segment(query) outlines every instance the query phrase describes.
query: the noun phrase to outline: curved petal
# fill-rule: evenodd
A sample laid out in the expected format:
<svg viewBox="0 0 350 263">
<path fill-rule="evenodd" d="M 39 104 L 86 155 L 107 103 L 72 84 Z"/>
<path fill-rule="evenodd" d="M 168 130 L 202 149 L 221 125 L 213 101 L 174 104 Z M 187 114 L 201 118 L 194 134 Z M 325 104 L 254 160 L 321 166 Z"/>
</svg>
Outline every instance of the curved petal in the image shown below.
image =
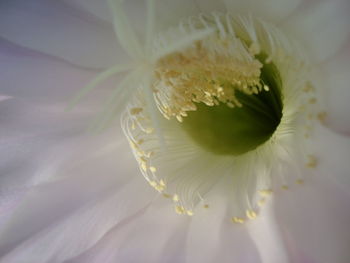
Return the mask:
<svg viewBox="0 0 350 263">
<path fill-rule="evenodd" d="M 71 263 L 87 262 L 96 263 L 102 262 L 106 263 L 123 262 L 183 262 L 180 257 L 184 254 L 183 240 L 188 218 L 175 214 L 168 202 L 161 204 L 157 201 L 140 214 L 130 220 L 126 221 L 124 224 L 113 228 L 92 248 L 80 256 L 69 261 Z"/>
<path fill-rule="evenodd" d="M 224 0 L 224 1 L 229 12 L 233 14 L 252 14 L 257 15 L 267 21 L 277 22 L 282 20 L 294 11 L 300 4 L 301 0 L 266 0 L 264 1 L 256 0 L 236 1 L 228 0 Z"/>
<path fill-rule="evenodd" d="M 232 223 L 230 218 L 233 216 L 229 214 L 229 205 L 228 200 L 231 200 L 226 196 L 230 196 L 229 192 L 222 191 L 227 184 L 227 180 L 223 180 L 205 196 L 205 203 L 210 206 L 207 208 L 199 207 L 195 209 L 188 231 L 187 244 L 186 262 L 190 263 L 193 262 L 221 262 L 225 263 L 234 262 L 260 262 L 254 243 L 249 236 L 244 225 L 236 224 Z"/>
<path fill-rule="evenodd" d="M 76 10 L 59 1 L 53 1 L 39 0 L 33 1 L 15 0 L 0 3 L 0 36 L 19 45 L 33 49 L 48 54 L 62 58 L 72 63 L 86 67 L 97 68 L 104 68 L 120 62 L 123 58 L 123 53 L 117 43 L 112 27 L 99 22 L 92 17 Z"/>
<path fill-rule="evenodd" d="M 350 151 L 350 141 L 349 137 L 342 135 L 338 134 L 327 128 L 323 126 L 319 125 L 315 127 L 314 134 L 311 138 L 312 138 L 311 145 L 312 150 L 317 162 L 315 167 L 313 168 L 314 172 L 317 176 L 327 178 L 337 184 L 341 187 L 348 191 L 350 187 L 350 165 L 349 161 Z"/>
<path fill-rule="evenodd" d="M 1 95 L 15 97 L 19 99 L 25 99 L 25 103 L 35 103 L 36 106 L 46 104 L 57 105 L 59 104 L 63 106 L 82 88 L 97 75 L 98 71 L 87 70 L 77 67 L 58 59 L 24 48 L 20 47 L 0 38 L 0 61 Z M 94 96 L 94 100 L 100 102 L 97 98 L 98 96 Z M 108 82 L 109 87 L 114 82 Z M 89 100 L 89 107 L 93 101 Z M 83 103 L 78 106 L 82 106 L 85 101 Z M 116 81 L 116 78 L 111 81 Z"/>
<path fill-rule="evenodd" d="M 276 221 L 273 209 L 273 200 L 269 200 L 268 204 L 261 209 L 261 212 L 257 218 L 247 224 L 248 231 L 251 237 L 254 241 L 259 252 L 262 263 L 289 263 L 289 257 L 286 245 L 284 242 L 280 228 Z"/>
<path fill-rule="evenodd" d="M 307 49 L 311 58 L 317 61 L 323 61 L 335 54 L 345 43 L 350 34 L 350 20 L 349 16 L 350 6 L 349 2 L 345 0 L 333 0 L 331 1 L 316 1 L 298 12 L 287 20 L 285 24 L 285 29 L 293 33 Z"/>
<path fill-rule="evenodd" d="M 1 262 L 19 262 L 23 261 L 30 262 L 62 262 L 78 255 L 95 244 L 106 232 L 129 216 L 136 213 L 141 209 L 147 205 L 147 200 L 151 200 L 151 191 L 145 182 L 141 178 L 137 178 L 125 186 L 123 186 L 117 193 L 100 198 L 88 204 L 77 210 L 67 217 L 57 222 L 53 221 L 53 224 L 45 228 L 33 236 L 18 244 L 10 251 L 4 255 Z M 13 234 L 15 229 L 10 230 L 1 237 L 8 240 L 8 233 Z M 138 191 L 138 195 L 129 196 L 131 191 Z M 32 222 L 26 221 L 25 228 Z M 18 224 L 17 231 L 20 231 Z M 19 213 L 15 216 L 19 218 Z M 12 226 L 16 223 L 11 222 Z M 41 214 L 45 214 L 44 210 Z"/>
<path fill-rule="evenodd" d="M 70 5 L 73 7 L 78 8 L 93 15 L 98 18 L 111 24 L 113 19 L 110 11 L 109 8 L 107 1 L 84 0 L 61 0 L 66 3 L 64 4 Z"/>
<path fill-rule="evenodd" d="M 327 83 L 327 88 L 328 88 L 326 96 L 325 95 L 328 116 L 327 121 L 327 125 L 328 125 L 335 130 L 341 132 L 345 134 L 350 135 L 350 120 L 349 116 L 350 108 L 349 100 L 350 96 L 350 77 L 349 73 L 350 63 L 350 43 L 347 48 L 342 52 L 324 65 L 326 71 L 325 71 L 328 82 Z"/>
<path fill-rule="evenodd" d="M 307 183 L 290 191 L 286 191 L 276 199 L 276 215 L 290 246 L 295 248 L 300 254 L 296 262 L 310 262 L 327 263 L 331 262 L 342 263 L 348 262 L 350 255 L 349 249 L 350 239 L 350 233 L 348 230 L 348 225 L 350 221 L 350 197 L 349 192 L 344 191 L 333 184 L 331 181 L 320 178 L 315 178 Z"/>
<path fill-rule="evenodd" d="M 118 143 L 122 140 L 127 145 L 120 132 L 110 131 L 102 135 L 95 136 L 84 134 L 95 113 L 103 104 L 99 92 L 92 98 L 82 101 L 76 109 L 71 112 L 64 112 L 68 100 L 95 75 L 95 73 L 79 69 L 61 61 L 54 60 L 45 56 L 8 45 L 6 50 L 5 45 L 1 42 L 0 55 L 2 90 L 5 95 L 14 97 L 0 103 L 1 112 L 0 143 L 0 153 L 1 157 L 0 164 L 0 189 L 34 185 L 64 175 L 67 171 L 63 169 L 69 164 L 74 166 L 74 157 L 83 162 L 99 154 L 106 145 L 114 145 L 110 143 Z M 113 151 L 118 154 L 118 149 Z"/>
</svg>

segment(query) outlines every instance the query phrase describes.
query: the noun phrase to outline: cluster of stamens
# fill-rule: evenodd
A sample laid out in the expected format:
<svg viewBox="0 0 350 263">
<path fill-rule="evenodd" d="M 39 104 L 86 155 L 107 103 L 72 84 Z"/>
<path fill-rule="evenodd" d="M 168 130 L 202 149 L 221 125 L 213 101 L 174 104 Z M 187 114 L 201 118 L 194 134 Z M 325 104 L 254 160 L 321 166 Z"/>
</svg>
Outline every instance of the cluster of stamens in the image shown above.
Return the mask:
<svg viewBox="0 0 350 263">
<path fill-rule="evenodd" d="M 278 87 L 287 98 L 294 98 L 294 94 L 301 94 L 301 91 L 310 96 L 304 96 L 305 102 L 284 100 L 285 106 L 283 119 L 274 135 L 266 146 L 261 148 L 254 158 L 254 163 L 258 167 L 255 172 L 250 171 L 251 163 L 247 162 L 246 170 L 239 170 L 245 172 L 244 176 L 262 177 L 262 182 L 258 186 L 254 185 L 257 195 L 246 203 L 242 198 L 242 208 L 236 207 L 237 211 L 231 219 L 233 223 L 241 224 L 258 216 L 259 207 L 264 206 L 273 192 L 280 188 L 287 190 L 292 186 L 289 182 L 303 183 L 302 177 L 291 180 L 282 179 L 277 188 L 269 182 L 271 170 L 275 167 L 269 167 L 268 162 L 275 163 L 286 161 L 279 157 L 278 153 L 285 145 L 282 139 L 291 135 L 298 106 L 312 105 L 316 102 L 313 96 L 314 88 L 301 73 L 306 74 L 302 67 L 296 66 L 298 61 L 294 62 L 293 56 L 284 53 L 287 48 L 282 48 L 284 44 L 281 34 L 271 35 L 264 23 L 258 25 L 266 31 L 257 42 L 257 34 L 253 22 L 249 23 L 244 19 L 233 20 L 228 16 L 214 16 L 215 20 L 212 24 L 217 23 L 221 33 L 215 33 L 201 40 L 197 40 L 188 46 L 161 58 L 157 61 L 154 69 L 151 87 L 155 101 L 160 112 L 166 119 L 176 119 L 180 122 L 161 120 L 158 125 L 165 130 L 168 150 L 167 154 L 175 157 L 170 162 L 178 158 L 177 152 L 183 150 L 177 143 L 186 137 L 176 140 L 184 132 L 180 128 L 175 136 L 170 132 L 186 123 L 179 123 L 192 111 L 196 111 L 198 103 L 202 103 L 210 107 L 215 105 L 224 104 L 231 108 L 243 106 L 237 97 L 238 91 L 247 95 L 259 94 L 262 90 L 273 92 L 273 85 L 267 86 L 261 78 L 264 65 L 272 63 L 278 66 L 284 82 L 282 87 Z M 197 205 L 201 204 L 206 210 L 210 206 L 205 198 L 205 191 L 198 190 L 208 178 L 199 178 L 196 173 L 192 174 L 180 174 L 181 167 L 176 170 L 164 169 L 164 152 L 157 137 L 156 129 L 145 101 L 144 95 L 141 91 L 125 112 L 122 123 L 143 175 L 150 185 L 164 197 L 173 202 L 176 213 L 184 215 L 192 216 Z M 234 24 L 238 33 L 242 24 L 246 26 L 247 39 L 238 38 L 236 34 L 228 34 Z M 305 167 L 310 168 L 315 168 L 318 161 L 313 155 L 309 155 Z M 197 191 L 189 199 L 187 193 L 194 178 L 200 181 L 193 187 Z M 188 144 L 196 154 L 203 154 L 195 146 Z M 319 114 L 316 118 L 325 119 L 324 114 Z M 257 162 L 266 159 L 265 163 L 258 166 Z M 265 54 L 266 58 L 258 59 L 259 54 Z M 226 28 L 226 32 L 221 32 L 222 25 Z M 195 26 L 189 23 L 188 30 Z M 199 27 L 207 27 L 204 22 Z M 178 173 L 175 178 L 171 172 Z M 292 109 L 290 113 L 285 109 Z M 174 126 L 167 126 L 175 122 Z M 208 21 L 214 18 L 208 17 Z M 182 179 L 186 177 L 187 181 Z"/>
<path fill-rule="evenodd" d="M 196 103 L 203 103 L 208 106 L 220 105 L 218 103 L 223 103 L 230 107 L 241 107 L 242 105 L 235 95 L 236 90 L 249 95 L 259 93 L 264 87 L 267 91 L 268 87 L 263 85 L 260 80 L 260 71 L 262 64 L 248 50 L 238 57 L 236 54 L 227 54 L 227 46 L 233 45 L 232 41 L 237 41 L 237 39 L 232 40 L 230 39 L 220 40 L 219 36 L 214 36 L 202 41 L 198 41 L 184 51 L 174 53 L 163 58 L 158 63 L 155 72 L 155 80 L 153 88 L 156 94 L 156 99 L 159 108 L 165 118 L 169 119 L 175 116 L 180 123 L 183 118 L 187 116 L 187 112 L 197 110 Z M 212 47 L 215 46 L 214 52 L 209 52 Z M 225 49 L 225 53 L 220 51 Z"/>
</svg>

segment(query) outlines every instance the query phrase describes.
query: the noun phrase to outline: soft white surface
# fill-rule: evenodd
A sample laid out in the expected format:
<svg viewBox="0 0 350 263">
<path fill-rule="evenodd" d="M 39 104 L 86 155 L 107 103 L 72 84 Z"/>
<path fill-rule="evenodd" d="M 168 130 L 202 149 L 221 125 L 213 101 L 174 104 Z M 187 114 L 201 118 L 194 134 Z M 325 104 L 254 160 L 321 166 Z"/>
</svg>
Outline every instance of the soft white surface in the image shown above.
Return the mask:
<svg viewBox="0 0 350 263">
<path fill-rule="evenodd" d="M 350 19 L 349 15 L 350 9 L 350 3 L 346 0 L 330 0 L 326 1 L 314 1 L 304 7 L 293 14 L 288 20 L 283 23 L 285 30 L 295 35 L 295 36 L 307 49 L 309 56 L 317 62 L 323 61 L 329 58 L 337 52 L 345 44 L 350 32 Z"/>
<path fill-rule="evenodd" d="M 26 47 L 59 57 L 78 65 L 95 68 L 101 68 L 112 65 L 118 62 L 122 59 L 123 55 L 114 35 L 112 27 L 98 21 L 91 16 L 85 14 L 77 11 L 59 1 L 35 0 L 37 1 L 15 0 L 0 3 L 0 36 L 22 46 Z"/>
</svg>

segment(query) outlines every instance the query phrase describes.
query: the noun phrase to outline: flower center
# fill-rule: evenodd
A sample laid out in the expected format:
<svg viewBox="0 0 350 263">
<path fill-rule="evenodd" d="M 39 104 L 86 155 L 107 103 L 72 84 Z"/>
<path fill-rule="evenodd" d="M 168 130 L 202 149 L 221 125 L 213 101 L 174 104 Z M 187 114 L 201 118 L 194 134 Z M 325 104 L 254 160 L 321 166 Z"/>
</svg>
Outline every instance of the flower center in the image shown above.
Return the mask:
<svg viewBox="0 0 350 263">
<path fill-rule="evenodd" d="M 269 139 L 276 129 L 280 122 L 282 115 L 282 104 L 280 88 L 282 84 L 279 75 L 278 71 L 273 63 L 267 64 L 265 63 L 261 69 L 260 82 L 265 88 L 258 93 L 249 95 L 239 90 L 235 92 L 235 96 L 242 105 L 235 107 L 231 107 L 226 104 L 222 103 L 213 106 L 209 106 L 204 103 L 196 103 L 197 110 L 189 112 L 187 117 L 185 117 L 182 125 L 194 141 L 207 150 L 216 154 L 233 155 L 240 155 L 256 148 Z"/>
<path fill-rule="evenodd" d="M 141 85 L 133 96 L 122 116 L 122 125 L 140 167 L 141 172 L 150 185 L 165 197 L 173 201 L 176 213 L 192 215 L 201 207 L 207 209 L 212 205 L 207 198 L 209 192 L 218 191 L 229 199 L 228 210 L 233 213 L 232 222 L 239 223 L 255 218 L 260 208 L 277 185 L 285 188 L 293 182 L 302 182 L 300 160 L 305 158 L 303 152 L 304 140 L 310 131 L 307 122 L 312 117 L 308 105 L 315 102 L 309 64 L 304 59 L 302 50 L 274 26 L 252 17 L 233 17 L 228 14 L 201 15 L 182 21 L 177 28 L 171 28 L 154 40 L 154 62 L 151 70 L 140 76 Z M 310 160 L 308 167 L 315 165 L 314 160 Z"/>
<path fill-rule="evenodd" d="M 282 115 L 282 99 L 281 95 L 282 85 L 280 74 L 277 68 L 260 49 L 257 43 L 247 43 L 239 38 L 228 35 L 224 36 L 216 35 L 200 41 L 196 41 L 192 46 L 167 56 L 159 61 L 156 71 L 156 80 L 154 89 L 158 95 L 158 103 L 164 116 L 169 119 L 174 116 L 181 122 L 181 126 L 196 143 L 206 150 L 215 154 L 226 155 L 241 155 L 256 148 L 268 140 L 272 135 L 281 121 Z"/>
</svg>

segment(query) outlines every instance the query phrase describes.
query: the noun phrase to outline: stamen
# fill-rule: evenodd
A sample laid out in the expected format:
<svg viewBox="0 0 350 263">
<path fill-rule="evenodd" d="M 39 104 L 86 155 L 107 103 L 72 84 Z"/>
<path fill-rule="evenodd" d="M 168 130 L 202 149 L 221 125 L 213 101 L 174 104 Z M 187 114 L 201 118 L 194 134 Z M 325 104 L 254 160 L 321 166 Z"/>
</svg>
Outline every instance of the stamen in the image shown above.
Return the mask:
<svg viewBox="0 0 350 263">
<path fill-rule="evenodd" d="M 141 78 L 142 85 L 138 86 L 137 93 L 129 104 L 123 115 L 122 124 L 144 177 L 156 191 L 173 203 L 175 212 L 182 215 L 193 216 L 195 209 L 208 209 L 209 205 L 204 198 L 209 191 L 215 191 L 218 182 L 227 179 L 227 183 L 219 191 L 229 187 L 227 197 L 232 216 L 231 222 L 240 224 L 256 218 L 260 208 L 264 206 L 273 192 L 303 183 L 299 159 L 304 157 L 300 154 L 299 143 L 294 143 L 297 133 L 302 140 L 303 128 L 308 126 L 308 108 L 312 106 L 309 100 L 315 98 L 308 77 L 308 65 L 299 57 L 300 53 L 279 30 L 269 24 L 248 17 L 235 18 L 217 13 L 212 15 L 195 17 L 181 23 L 178 27 L 158 36 L 153 43 L 151 66 L 152 70 L 142 71 Z M 220 133 L 216 134 L 214 148 L 222 141 L 230 150 L 219 151 L 206 148 L 197 141 L 199 132 L 205 131 L 214 126 L 221 131 L 226 131 L 234 124 L 236 128 L 248 123 L 253 119 L 252 136 L 247 139 L 246 133 L 235 135 L 240 141 L 254 142 L 254 146 L 243 151 L 232 153 L 232 146 L 227 143 L 233 136 L 227 136 L 228 140 Z M 193 137 L 186 128 L 196 114 L 209 121 L 202 126 L 191 125 L 195 132 Z M 216 122 L 223 116 L 231 116 L 235 110 L 240 111 L 241 118 L 230 122 L 226 119 Z M 268 129 L 266 138 L 258 142 L 254 141 L 265 127 L 267 122 L 273 123 Z M 310 157 L 308 161 L 303 160 L 307 167 L 316 167 L 317 160 Z M 148 21 L 147 31 L 151 32 L 152 21 Z M 163 136 L 165 149 L 159 139 L 159 133 Z M 299 122 L 298 114 L 306 115 Z M 298 111 L 302 104 L 305 112 Z M 148 7 L 152 6 L 153 0 L 149 0 Z M 250 111 L 252 118 L 244 113 Z M 215 202 L 210 202 L 210 207 L 215 206 Z M 149 9 L 148 18 L 153 11 Z M 291 168 L 291 173 L 284 172 Z M 144 74 L 150 74 L 147 79 Z M 155 100 L 156 104 L 150 105 Z"/>
</svg>

